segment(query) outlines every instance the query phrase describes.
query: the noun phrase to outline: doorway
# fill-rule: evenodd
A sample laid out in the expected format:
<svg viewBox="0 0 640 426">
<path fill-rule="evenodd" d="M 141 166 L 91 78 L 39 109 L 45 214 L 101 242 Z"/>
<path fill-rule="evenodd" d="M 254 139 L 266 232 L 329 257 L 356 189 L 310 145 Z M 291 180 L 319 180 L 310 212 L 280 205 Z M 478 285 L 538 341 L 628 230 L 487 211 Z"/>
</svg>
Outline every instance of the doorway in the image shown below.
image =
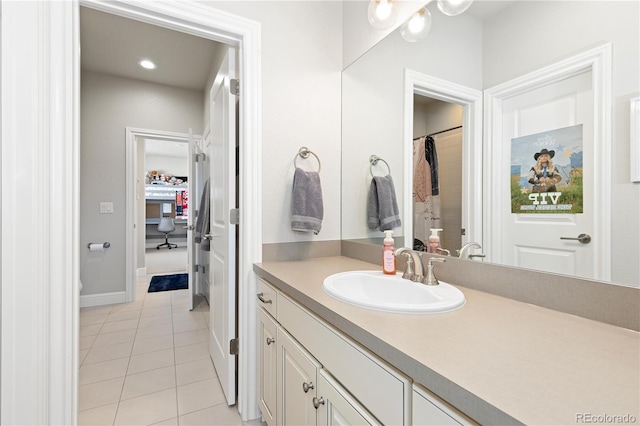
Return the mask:
<svg viewBox="0 0 640 426">
<path fill-rule="evenodd" d="M 179 3 L 167 5 L 171 1 L 160 4 L 143 5 L 142 10 L 118 4 L 113 8 L 105 4 L 95 5 L 88 2 L 88 7 L 98 7 L 103 11 L 161 26 L 168 26 L 190 34 L 240 47 L 238 58 L 240 62 L 240 80 L 248 82 L 243 87 L 243 101 L 239 107 L 240 120 L 239 127 L 239 152 L 232 147 L 233 151 L 238 153 L 237 161 L 240 165 L 242 185 L 238 189 L 239 203 L 248 207 L 239 212 L 239 218 L 243 226 L 243 232 L 238 241 L 237 271 L 243 282 L 238 288 L 240 302 L 238 307 L 240 323 L 238 333 L 244 336 L 240 342 L 238 407 L 244 419 L 249 420 L 257 417 L 258 413 L 253 394 L 255 377 L 252 373 L 255 356 L 255 344 L 252 337 L 255 333 L 255 324 L 249 319 L 245 319 L 244 314 L 250 318 L 254 315 L 255 301 L 246 295 L 254 294 L 255 280 L 252 270 L 252 264 L 260 260 L 261 248 L 260 189 L 259 178 L 260 174 L 259 121 L 259 96 L 258 59 L 257 48 L 259 40 L 259 29 L 257 24 L 218 12 L 208 7 Z M 236 199 L 236 193 L 230 194 L 231 198 Z M 126 262 L 130 262 L 129 255 Z"/>
<path fill-rule="evenodd" d="M 447 244 L 454 246 L 468 242 L 482 242 L 482 180 L 475 177 L 481 175 L 482 153 L 482 92 L 411 70 L 405 70 L 404 104 L 405 108 L 404 138 L 405 142 L 404 169 L 404 207 L 405 241 L 414 241 L 414 199 L 413 194 L 414 182 L 413 141 L 416 129 L 414 119 L 417 110 L 421 109 L 414 104 L 416 99 L 426 99 L 441 106 L 455 109 L 461 107 L 460 117 L 455 119 L 461 122 L 462 128 L 450 130 L 458 125 L 425 131 L 418 136 L 428 136 L 432 133 L 447 136 L 455 135 L 461 139 L 461 183 L 459 187 L 461 191 L 460 216 L 453 226 L 465 231 L 451 232 L 452 239 Z"/>
</svg>

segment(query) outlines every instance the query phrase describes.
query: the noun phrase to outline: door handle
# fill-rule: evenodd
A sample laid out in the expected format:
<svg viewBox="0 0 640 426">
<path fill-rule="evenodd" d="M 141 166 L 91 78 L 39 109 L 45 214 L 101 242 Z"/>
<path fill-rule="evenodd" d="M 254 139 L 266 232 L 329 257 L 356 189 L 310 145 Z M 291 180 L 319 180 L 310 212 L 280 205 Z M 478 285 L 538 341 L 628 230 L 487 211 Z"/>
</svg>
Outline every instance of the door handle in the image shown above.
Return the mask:
<svg viewBox="0 0 640 426">
<path fill-rule="evenodd" d="M 192 225 L 188 225 L 190 226 L 183 226 L 183 229 L 186 229 L 191 231 L 195 229 L 196 228 Z"/>
<path fill-rule="evenodd" d="M 580 234 L 577 238 L 571 237 L 560 237 L 561 240 L 576 240 L 583 244 L 587 244 L 591 242 L 591 236 L 587 234 Z"/>
<path fill-rule="evenodd" d="M 208 240 L 210 240 L 214 237 L 217 237 L 221 235 L 217 234 L 205 234 L 203 237 Z"/>
</svg>

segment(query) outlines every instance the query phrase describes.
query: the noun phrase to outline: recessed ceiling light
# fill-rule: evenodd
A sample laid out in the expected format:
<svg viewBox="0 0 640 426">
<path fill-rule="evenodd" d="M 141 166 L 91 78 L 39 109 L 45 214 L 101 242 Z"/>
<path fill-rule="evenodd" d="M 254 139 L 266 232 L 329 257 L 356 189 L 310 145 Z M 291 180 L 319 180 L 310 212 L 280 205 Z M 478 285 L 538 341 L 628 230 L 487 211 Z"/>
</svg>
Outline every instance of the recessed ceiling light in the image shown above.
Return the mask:
<svg viewBox="0 0 640 426">
<path fill-rule="evenodd" d="M 142 60 L 139 62 L 140 66 L 141 66 L 146 69 L 155 69 L 156 67 L 156 66 L 152 61 L 148 60 L 144 59 L 146 60 Z"/>
</svg>

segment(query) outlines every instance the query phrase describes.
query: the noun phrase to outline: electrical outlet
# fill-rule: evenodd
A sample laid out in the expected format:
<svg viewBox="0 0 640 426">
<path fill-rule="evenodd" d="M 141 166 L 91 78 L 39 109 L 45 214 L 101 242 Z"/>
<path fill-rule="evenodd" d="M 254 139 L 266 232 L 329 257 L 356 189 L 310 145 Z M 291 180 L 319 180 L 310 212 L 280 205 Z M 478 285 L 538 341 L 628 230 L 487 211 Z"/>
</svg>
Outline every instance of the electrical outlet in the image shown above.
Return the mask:
<svg viewBox="0 0 640 426">
<path fill-rule="evenodd" d="M 113 212 L 113 202 L 100 202 L 100 213 L 103 214 L 112 214 Z"/>
</svg>

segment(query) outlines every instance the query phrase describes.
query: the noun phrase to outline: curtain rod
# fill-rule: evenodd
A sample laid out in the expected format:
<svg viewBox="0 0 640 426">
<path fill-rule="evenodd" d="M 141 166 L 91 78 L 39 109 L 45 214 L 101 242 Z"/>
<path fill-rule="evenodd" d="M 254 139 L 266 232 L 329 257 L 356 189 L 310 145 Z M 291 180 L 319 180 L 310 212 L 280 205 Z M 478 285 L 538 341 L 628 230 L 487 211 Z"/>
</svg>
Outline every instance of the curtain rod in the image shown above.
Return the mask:
<svg viewBox="0 0 640 426">
<path fill-rule="evenodd" d="M 427 137 L 432 136 L 450 131 L 462 128 L 462 126 L 458 126 L 456 127 L 455 127 L 437 132 L 436 132 L 426 135 L 419 137 L 413 139 L 414 141 L 419 139 L 422 137 Z"/>
</svg>

